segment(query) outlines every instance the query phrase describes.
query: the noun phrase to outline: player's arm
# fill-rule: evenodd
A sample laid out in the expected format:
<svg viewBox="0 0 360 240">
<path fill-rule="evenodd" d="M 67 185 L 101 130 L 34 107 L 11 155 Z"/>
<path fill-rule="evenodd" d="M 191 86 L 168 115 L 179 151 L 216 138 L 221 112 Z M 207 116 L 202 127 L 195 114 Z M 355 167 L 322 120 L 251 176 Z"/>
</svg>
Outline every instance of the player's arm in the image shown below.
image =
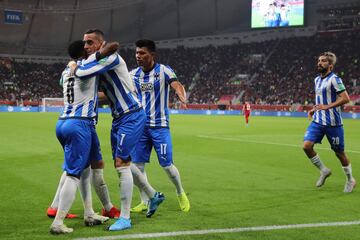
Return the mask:
<svg viewBox="0 0 360 240">
<path fill-rule="evenodd" d="M 83 64 L 75 68 L 74 73 L 75 76 L 81 78 L 86 78 L 101 74 L 107 71 L 112 69 L 120 63 L 120 59 L 118 55 L 114 54 L 110 56 L 99 61 L 96 60 L 87 64 Z"/>
<path fill-rule="evenodd" d="M 98 61 L 117 52 L 120 46 L 118 42 L 113 42 L 107 43 L 104 41 L 99 51 L 95 54 L 97 62 Z"/>
<path fill-rule="evenodd" d="M 314 106 L 312 109 L 308 111 L 307 116 L 308 114 L 308 119 L 311 120 L 312 120 L 312 116 L 313 116 L 316 110 Z"/>
<path fill-rule="evenodd" d="M 99 51 L 94 54 L 90 55 L 86 61 L 85 62 L 84 66 L 88 67 L 90 64 L 94 65 L 95 61 L 100 61 L 100 60 L 113 54 L 118 50 L 120 45 L 119 44 L 118 42 L 113 42 L 107 43 L 104 41 Z M 68 64 L 68 65 L 70 67 L 72 74 L 73 72 L 74 74 L 78 67 L 75 61 L 70 61 Z"/>
<path fill-rule="evenodd" d="M 186 104 L 187 103 L 186 94 L 186 92 L 184 86 L 177 80 L 170 82 L 170 85 L 175 91 L 179 99 L 182 103 L 182 104 Z M 186 105 L 185 106 L 181 106 L 186 108 Z"/>
<path fill-rule="evenodd" d="M 105 46 L 105 48 L 98 52 L 93 54 L 88 57 L 93 61 L 90 61 L 86 63 L 76 67 L 74 71 L 74 75 L 81 78 L 85 78 L 94 76 L 105 72 L 112 69 L 117 66 L 120 62 L 120 59 L 118 54 L 114 53 L 109 56 L 105 56 L 105 55 L 109 54 L 117 50 L 117 45 L 115 44 L 109 44 L 109 47 Z"/>
<path fill-rule="evenodd" d="M 59 81 L 59 84 L 62 88 L 64 80 L 64 76 L 66 73 L 67 69 L 66 69 L 62 72 L 61 77 Z"/>
<path fill-rule="evenodd" d="M 318 110 L 325 110 L 333 108 L 344 105 L 345 104 L 350 102 L 350 98 L 346 90 L 343 91 L 337 94 L 337 100 L 334 102 L 330 104 L 326 105 L 321 104 L 317 105 L 315 105 L 315 109 Z"/>
<path fill-rule="evenodd" d="M 109 102 L 108 99 L 104 93 L 105 92 L 100 92 L 99 90 L 98 95 L 98 100 L 100 104 L 107 104 Z"/>
</svg>

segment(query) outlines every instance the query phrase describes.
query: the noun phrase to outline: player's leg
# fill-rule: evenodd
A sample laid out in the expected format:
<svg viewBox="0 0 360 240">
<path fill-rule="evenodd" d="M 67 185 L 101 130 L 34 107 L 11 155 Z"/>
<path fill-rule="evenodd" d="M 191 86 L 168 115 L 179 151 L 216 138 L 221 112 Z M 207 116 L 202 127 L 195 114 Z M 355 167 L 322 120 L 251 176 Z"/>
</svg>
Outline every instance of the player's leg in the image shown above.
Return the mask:
<svg viewBox="0 0 360 240">
<path fill-rule="evenodd" d="M 135 150 L 132 155 L 132 161 L 131 168 L 134 180 L 134 184 L 139 188 L 142 201 L 140 204 L 133 208 L 132 207 L 132 212 L 142 212 L 143 210 L 147 210 L 146 217 L 151 217 L 156 211 L 161 203 L 165 200 L 165 196 L 161 192 L 157 192 L 150 184 L 147 179 L 144 168 L 146 163 L 148 163 L 150 159 L 150 156 L 153 144 L 150 133 L 148 128 L 145 128 L 140 140 L 136 145 Z"/>
<path fill-rule="evenodd" d="M 104 160 L 99 160 L 101 161 L 93 161 L 91 162 L 92 182 L 94 188 L 97 195 L 103 206 L 102 211 L 102 215 L 111 218 L 119 218 L 120 214 L 120 210 L 115 206 L 113 205 L 111 201 L 109 192 L 108 187 L 104 179 L 103 172 L 103 167 L 102 167 L 98 165 L 102 165 L 103 161 Z"/>
<path fill-rule="evenodd" d="M 246 122 L 246 126 L 248 126 L 249 122 L 249 114 L 246 114 L 245 116 Z"/>
<path fill-rule="evenodd" d="M 145 211 L 147 211 L 148 208 L 147 207 L 149 199 L 148 194 L 146 194 L 146 192 L 139 187 L 140 183 L 134 177 L 134 184 L 138 187 L 140 195 L 140 199 L 141 199 L 140 203 L 138 204 L 134 207 L 129 210 L 132 212 L 139 213 Z M 147 176 L 145 170 L 145 163 L 134 163 L 133 161 L 133 163 L 140 171 L 143 175 L 144 177 L 144 181 L 146 181 L 148 182 Z"/>
<path fill-rule="evenodd" d="M 61 176 L 55 195 L 53 200 L 50 206 L 47 210 L 47 213 L 48 217 L 53 218 L 56 216 L 57 211 L 59 203 L 59 197 L 60 191 L 64 183 L 66 175 L 66 172 L 64 171 Z M 60 120 L 57 122 L 56 129 L 56 135 L 59 140 L 61 144 L 65 141 L 64 138 L 64 137 L 62 134 L 61 127 L 64 123 L 66 121 Z M 74 214 L 68 214 L 67 213 L 66 218 L 75 218 L 78 216 Z"/>
<path fill-rule="evenodd" d="M 54 218 L 56 215 L 59 203 L 59 197 L 60 191 L 64 183 L 66 175 L 66 172 L 64 171 L 61 176 L 56 192 L 53 200 L 50 206 L 47 210 L 47 216 L 51 218 Z M 66 216 L 66 218 L 73 219 L 79 217 L 75 214 L 69 213 Z"/>
<path fill-rule="evenodd" d="M 140 170 L 135 164 L 131 164 L 131 169 L 133 176 L 134 180 L 134 184 L 136 183 L 138 188 L 144 193 L 146 194 L 146 198 L 148 199 L 146 207 L 147 213 L 146 212 L 146 217 L 151 217 L 156 211 L 161 203 L 165 200 L 165 196 L 161 192 L 157 192 L 149 183 L 146 178 Z"/>
<path fill-rule="evenodd" d="M 331 170 L 325 166 L 325 165 L 321 160 L 319 155 L 315 152 L 314 148 L 314 144 L 317 143 L 321 143 L 322 138 L 325 134 L 324 130 L 324 126 L 322 126 L 313 122 L 309 125 L 309 126 L 305 134 L 304 139 L 303 146 L 303 150 L 314 166 L 320 170 L 320 176 L 316 184 L 317 187 L 320 187 L 324 185 L 325 181 L 331 174 Z"/>
<path fill-rule="evenodd" d="M 83 203 L 84 207 L 84 222 L 86 226 L 90 226 L 99 225 L 107 221 L 110 218 L 96 214 L 94 210 L 93 209 L 92 198 L 91 185 L 90 183 L 91 169 L 89 165 L 86 169 L 84 169 L 81 175 L 79 188 Z"/>
<path fill-rule="evenodd" d="M 94 127 L 92 130 L 92 146 L 90 154 L 91 166 L 91 181 L 97 195 L 103 206 L 102 211 L 102 215 L 111 218 L 119 218 L 121 212 L 111 203 L 108 187 L 104 179 L 103 171 L 104 167 L 104 162 L 102 158 L 99 139 Z"/>
<path fill-rule="evenodd" d="M 60 192 L 60 196 L 59 207 L 57 212 L 55 218 L 50 227 L 50 233 L 55 234 L 62 234 L 74 232 L 72 228 L 69 228 L 64 225 L 64 219 L 66 216 L 75 198 L 77 188 L 79 184 L 79 176 L 75 177 L 76 176 L 67 175 L 65 179 L 64 184 Z"/>
<path fill-rule="evenodd" d="M 136 145 L 135 150 L 132 155 L 132 163 L 131 168 L 134 180 L 134 184 L 138 187 L 139 191 L 140 191 L 141 203 L 131 209 L 131 212 L 140 212 L 148 210 L 148 204 L 150 199 L 154 196 L 156 192 L 154 188 L 149 184 L 145 171 L 145 163 L 149 163 L 152 147 L 152 142 L 147 128 L 145 128 L 143 133 L 139 141 Z"/>
<path fill-rule="evenodd" d="M 66 175 L 66 172 L 64 171 L 61 176 L 60 179 L 55 195 L 53 200 L 49 208 L 48 207 L 47 215 L 50 217 L 54 217 L 56 215 L 57 207 L 58 209 L 59 198 L 59 194 L 62 187 L 64 183 Z M 54 213 L 56 214 L 53 214 Z"/>
<path fill-rule="evenodd" d="M 125 115 L 119 119 L 114 120 L 111 133 L 111 139 L 113 152 L 114 164 L 119 177 L 119 182 L 121 201 L 121 211 L 120 218 L 113 224 L 109 228 L 110 231 L 117 231 L 131 228 L 130 211 L 133 189 L 133 178 L 130 167 L 131 161 L 131 155 L 135 149 L 136 144 L 139 140 L 143 132 L 146 119 L 144 111 L 140 111 Z"/>
<path fill-rule="evenodd" d="M 326 133 L 327 138 L 330 144 L 332 149 L 335 153 L 337 157 L 340 161 L 345 175 L 346 177 L 346 182 L 344 188 L 344 192 L 348 193 L 353 191 L 353 189 L 356 185 L 356 181 L 353 176 L 352 173 L 352 169 L 350 161 L 344 151 L 344 133 L 343 126 L 340 126 L 336 127 L 328 127 Z"/>
<path fill-rule="evenodd" d="M 53 200 L 50 206 L 47 210 L 47 216 L 51 218 L 54 218 L 56 215 L 59 203 L 59 197 L 61 189 L 65 181 L 66 176 L 66 172 L 64 171 L 61 176 L 55 195 Z M 63 144 L 65 141 L 64 137 L 62 133 L 62 128 L 61 128 L 65 121 L 61 120 L 60 119 L 57 123 L 56 128 L 56 135 L 62 145 L 62 147 L 64 147 Z M 75 218 L 79 217 L 77 215 L 68 213 L 66 216 L 66 218 Z"/>
<path fill-rule="evenodd" d="M 91 147 L 87 140 L 91 137 L 90 133 L 82 121 L 77 119 L 69 119 L 64 121 L 64 122 L 59 130 L 61 132 L 63 137 L 58 139 L 64 147 L 65 162 L 64 163 L 64 169 L 67 173 L 59 195 L 59 207 L 54 220 L 50 228 L 50 232 L 54 234 L 70 233 L 74 230 L 66 227 L 63 222 L 75 198 L 76 192 L 80 182 L 80 177 L 85 166 L 89 164 L 88 157 L 88 149 Z"/>
<path fill-rule="evenodd" d="M 172 152 L 172 142 L 169 128 L 159 128 L 157 129 L 151 129 L 151 134 L 155 150 L 156 151 L 159 163 L 167 174 L 169 178 L 175 187 L 181 211 L 188 212 L 190 209 L 190 203 L 182 185 L 180 174 L 177 168 L 173 163 Z"/>
</svg>

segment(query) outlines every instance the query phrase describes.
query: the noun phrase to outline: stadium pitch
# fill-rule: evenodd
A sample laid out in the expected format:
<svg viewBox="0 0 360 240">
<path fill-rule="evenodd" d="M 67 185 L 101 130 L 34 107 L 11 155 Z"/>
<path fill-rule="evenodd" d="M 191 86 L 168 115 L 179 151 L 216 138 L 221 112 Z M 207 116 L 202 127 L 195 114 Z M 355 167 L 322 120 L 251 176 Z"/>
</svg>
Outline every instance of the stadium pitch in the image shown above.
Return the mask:
<svg viewBox="0 0 360 240">
<path fill-rule="evenodd" d="M 55 136 L 55 125 L 59 114 L 53 113 L 0 113 L 0 158 L 2 165 L 0 172 L 0 203 L 1 207 L 0 222 L 0 239 L 71 239 L 82 238 L 117 239 L 118 236 L 143 234 L 209 231 L 205 234 L 189 235 L 186 234 L 162 236 L 154 234 L 151 239 L 322 239 L 357 239 L 360 234 L 358 223 L 360 210 L 359 203 L 359 188 L 349 195 L 342 192 L 345 178 L 339 162 L 329 148 L 326 138 L 317 148 L 321 157 L 332 170 L 333 174 L 322 188 L 315 188 L 318 173 L 306 157 L 301 148 L 303 135 L 309 122 L 303 118 L 265 117 L 250 117 L 250 127 L 245 127 L 243 116 L 205 116 L 175 115 L 171 116 L 171 126 L 174 148 L 174 160 L 181 172 L 184 186 L 191 202 L 191 209 L 189 213 L 182 213 L 179 208 L 173 186 L 169 182 L 166 175 L 159 166 L 153 152 L 151 163 L 147 168 L 150 181 L 156 188 L 165 193 L 167 198 L 159 210 L 151 219 L 147 219 L 144 214 L 132 214 L 133 228 L 123 232 L 109 232 L 105 230 L 113 221 L 104 226 L 85 227 L 82 219 L 65 220 L 67 225 L 74 228 L 74 233 L 64 236 L 52 236 L 48 233 L 51 222 L 45 212 L 54 195 L 61 172 L 62 150 Z M 110 189 L 112 201 L 119 206 L 118 179 L 112 165 L 109 136 L 111 117 L 106 114 L 101 114 L 97 130 L 100 138 L 105 164 L 105 178 Z M 346 149 L 352 162 L 354 177 L 360 180 L 360 138 L 360 122 L 356 120 L 344 119 Z M 82 205 L 78 194 L 71 211 L 82 216 Z M 94 209 L 99 211 L 102 205 L 93 193 Z M 299 226 L 278 228 L 273 231 L 265 230 L 266 226 Z M 135 190 L 133 205 L 138 204 L 139 196 Z M 238 231 L 211 231 L 211 230 L 237 229 Z"/>
</svg>

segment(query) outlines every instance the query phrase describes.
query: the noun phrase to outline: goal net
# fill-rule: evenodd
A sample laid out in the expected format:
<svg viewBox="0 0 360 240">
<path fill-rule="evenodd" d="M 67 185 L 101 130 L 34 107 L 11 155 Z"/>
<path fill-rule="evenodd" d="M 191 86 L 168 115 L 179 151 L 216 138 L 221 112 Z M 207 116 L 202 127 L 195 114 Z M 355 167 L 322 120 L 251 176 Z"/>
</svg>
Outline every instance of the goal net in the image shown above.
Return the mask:
<svg viewBox="0 0 360 240">
<path fill-rule="evenodd" d="M 64 101 L 63 98 L 43 98 L 42 100 L 41 111 L 44 112 L 60 112 L 64 105 Z"/>
</svg>

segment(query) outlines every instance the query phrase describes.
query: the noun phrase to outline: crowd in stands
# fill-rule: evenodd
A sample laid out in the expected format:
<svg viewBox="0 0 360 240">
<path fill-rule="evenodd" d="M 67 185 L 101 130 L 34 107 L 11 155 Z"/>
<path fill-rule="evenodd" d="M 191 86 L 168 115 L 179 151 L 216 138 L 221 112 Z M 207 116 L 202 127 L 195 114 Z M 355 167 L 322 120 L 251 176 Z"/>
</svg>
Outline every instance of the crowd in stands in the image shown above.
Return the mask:
<svg viewBox="0 0 360 240">
<path fill-rule="evenodd" d="M 256 104 L 300 104 L 304 105 L 313 104 L 314 100 L 313 80 L 316 75 L 316 68 L 317 58 L 320 53 L 326 51 L 332 51 L 337 54 L 338 60 L 335 70 L 344 81 L 350 95 L 360 95 L 360 48 L 356 45 L 360 44 L 360 30 L 350 31 L 322 32 L 310 37 L 300 37 L 245 44 L 238 43 L 230 46 L 191 48 L 180 47 L 173 49 L 158 49 L 158 61 L 173 68 L 189 94 L 189 103 L 202 104 L 216 104 L 222 95 L 232 95 L 239 96 L 240 103 L 246 100 Z M 45 97 L 62 97 L 62 89 L 59 85 L 59 79 L 65 63 L 51 65 L 31 63 L 20 63 L 6 59 L 0 59 L 0 99 L 12 101 L 21 99 L 25 100 L 38 101 Z M 134 49 L 122 49 L 120 53 L 127 63 L 129 69 L 136 68 Z M 174 103 L 177 99 L 172 92 L 169 100 Z M 249 76 L 245 78 L 237 78 L 238 75 Z"/>
<path fill-rule="evenodd" d="M 59 84 L 61 73 L 64 67 L 64 64 L 50 64 L 52 65 L 35 63 L 20 63 L 6 59 L 2 59 L 0 62 L 0 100 L 11 101 L 39 101 L 45 97 L 62 97 L 62 88 Z"/>
<path fill-rule="evenodd" d="M 360 52 L 356 45 L 360 39 L 360 31 L 349 31 L 345 32 L 321 33 L 311 37 L 292 38 L 279 41 L 275 50 L 263 66 L 259 69 L 257 77 L 251 82 L 247 92 L 252 102 L 262 102 L 274 104 L 291 104 L 295 103 L 306 104 L 314 102 L 313 80 L 316 75 L 316 68 L 317 58 L 319 54 L 325 51 L 332 51 L 337 54 L 338 60 L 334 70 L 344 81 L 347 87 L 349 94 L 359 94 L 359 84 L 355 82 L 360 76 L 359 62 L 360 58 Z"/>
</svg>

